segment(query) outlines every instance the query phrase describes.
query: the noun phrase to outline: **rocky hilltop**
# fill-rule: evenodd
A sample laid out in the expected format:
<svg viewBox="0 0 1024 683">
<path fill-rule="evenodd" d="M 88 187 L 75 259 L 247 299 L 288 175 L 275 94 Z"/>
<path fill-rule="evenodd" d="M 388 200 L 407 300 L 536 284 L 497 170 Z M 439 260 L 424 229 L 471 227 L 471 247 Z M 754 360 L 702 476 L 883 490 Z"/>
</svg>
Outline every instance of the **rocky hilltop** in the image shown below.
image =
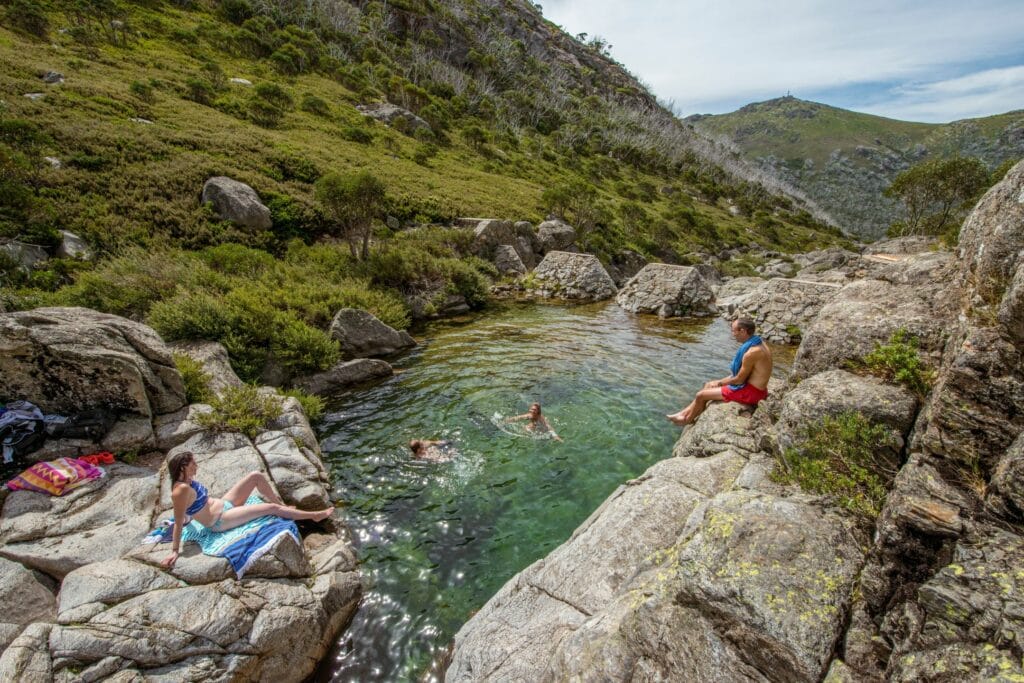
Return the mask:
<svg viewBox="0 0 1024 683">
<path fill-rule="evenodd" d="M 861 237 L 876 238 L 884 234 L 887 227 L 900 216 L 898 203 L 881 196 L 897 174 L 926 159 L 956 155 L 980 158 L 991 170 L 1008 160 L 1024 158 L 1024 111 L 1010 112 L 1002 115 L 937 124 L 906 122 L 853 112 L 792 97 L 784 97 L 747 105 L 728 115 L 693 115 L 686 120 L 708 134 L 724 137 L 753 162 L 798 188 L 830 214 L 844 228 Z"/>
<path fill-rule="evenodd" d="M 789 381 L 773 381 L 770 400 L 748 420 L 731 405 L 716 404 L 678 440 L 672 456 L 616 490 L 566 543 L 513 578 L 458 632 L 446 680 L 738 680 L 817 681 L 1015 680 L 1023 675 L 1021 640 L 1024 480 L 1024 439 L 1021 435 L 1024 374 L 1019 348 L 1024 329 L 1024 164 L 1019 164 L 983 198 L 964 225 L 956 254 L 914 250 L 912 242 L 888 243 L 889 251 L 850 258 L 819 257 L 825 267 L 807 276 L 808 297 L 792 294 L 802 283 L 765 286 L 729 306 L 786 327 L 799 317 L 806 326 Z M 869 524 L 828 500 L 776 482 L 771 474 L 780 453 L 825 416 L 857 411 L 890 433 L 896 472 L 878 516 Z M 919 337 L 921 354 L 937 373 L 927 395 L 850 372 L 847 364 L 902 327 Z M 788 291 L 789 308 L 775 305 L 773 292 Z"/>
</svg>

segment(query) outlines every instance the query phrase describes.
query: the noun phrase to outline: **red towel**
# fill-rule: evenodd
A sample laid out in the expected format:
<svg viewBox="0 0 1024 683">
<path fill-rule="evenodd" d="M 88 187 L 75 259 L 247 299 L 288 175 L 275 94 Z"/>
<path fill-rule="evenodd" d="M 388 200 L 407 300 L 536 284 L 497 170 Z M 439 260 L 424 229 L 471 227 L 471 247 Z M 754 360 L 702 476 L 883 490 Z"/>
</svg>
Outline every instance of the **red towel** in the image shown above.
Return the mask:
<svg viewBox="0 0 1024 683">
<path fill-rule="evenodd" d="M 81 455 L 78 459 L 95 466 L 103 464 L 112 464 L 115 460 L 115 456 L 111 453 L 106 451 L 82 456 Z"/>
</svg>

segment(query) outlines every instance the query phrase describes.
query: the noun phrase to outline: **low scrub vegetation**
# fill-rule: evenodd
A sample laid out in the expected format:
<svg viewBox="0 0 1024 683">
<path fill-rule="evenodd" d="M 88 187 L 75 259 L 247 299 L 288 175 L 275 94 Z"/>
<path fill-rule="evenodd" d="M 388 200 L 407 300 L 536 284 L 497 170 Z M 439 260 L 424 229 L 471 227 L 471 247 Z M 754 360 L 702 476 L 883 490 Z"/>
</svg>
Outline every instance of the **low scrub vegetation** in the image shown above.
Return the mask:
<svg viewBox="0 0 1024 683">
<path fill-rule="evenodd" d="M 182 378 L 185 387 L 186 397 L 189 404 L 198 403 L 208 403 L 213 397 L 213 393 L 209 387 L 210 376 L 204 369 L 203 365 L 198 361 L 184 354 L 175 353 L 173 357 L 175 364 Z"/>
<path fill-rule="evenodd" d="M 848 412 L 834 417 L 826 416 L 819 423 L 809 426 L 804 433 L 805 440 L 797 447 L 788 449 L 781 457 L 773 473 L 773 479 L 781 483 L 796 484 L 806 491 L 830 496 L 842 507 L 854 513 L 871 518 L 877 517 L 898 467 L 891 456 L 896 441 L 887 426 L 872 423 L 860 413 Z"/>
<path fill-rule="evenodd" d="M 898 329 L 891 337 L 887 344 L 875 343 L 875 349 L 858 362 L 850 363 L 851 369 L 861 369 L 888 382 L 903 385 L 920 398 L 926 397 L 934 381 L 934 371 L 925 365 L 919 354 L 919 340 L 904 329 Z"/>
<path fill-rule="evenodd" d="M 267 429 L 271 423 L 281 415 L 281 397 L 275 394 L 263 392 L 255 385 L 245 385 L 241 387 L 226 388 L 220 397 L 214 397 L 210 403 L 213 411 L 196 416 L 197 422 L 202 426 L 217 432 L 237 432 L 253 438 Z"/>
</svg>

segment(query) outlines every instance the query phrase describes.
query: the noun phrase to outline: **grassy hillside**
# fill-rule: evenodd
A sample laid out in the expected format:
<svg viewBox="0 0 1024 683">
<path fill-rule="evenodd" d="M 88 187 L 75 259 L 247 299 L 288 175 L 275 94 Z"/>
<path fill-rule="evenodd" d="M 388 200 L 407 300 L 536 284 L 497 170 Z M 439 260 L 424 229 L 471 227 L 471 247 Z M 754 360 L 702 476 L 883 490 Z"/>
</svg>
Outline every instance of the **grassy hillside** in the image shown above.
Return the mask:
<svg viewBox="0 0 1024 683">
<path fill-rule="evenodd" d="M 958 155 L 978 157 L 992 170 L 1008 159 L 1024 157 L 1024 111 L 942 124 L 905 122 L 846 110 L 789 97 L 748 105 L 730 114 L 689 117 L 698 129 L 730 139 L 748 158 L 777 173 L 814 199 L 844 227 L 863 236 L 878 237 L 898 215 L 898 206 L 880 195 L 898 173 L 925 159 Z"/>
<path fill-rule="evenodd" d="M 521 2 L 368 2 L 152 2 L 134 3 L 6 0 L 0 30 L 0 193 L 9 200 L 0 210 L 0 235 L 53 248 L 60 228 L 84 237 L 99 255 L 93 265 L 54 259 L 30 272 L 0 261 L 0 299 L 8 309 L 56 303 L 86 305 L 148 321 L 169 338 L 211 338 L 226 342 L 245 377 L 255 378 L 275 363 L 297 373 L 323 368 L 337 356 L 324 332 L 331 310 L 343 304 L 364 306 L 397 326 L 408 325 L 410 298 L 461 293 L 473 307 L 484 306 L 494 267 L 467 254 L 470 234 L 457 228 L 423 228 L 467 215 L 538 221 L 551 211 L 559 212 L 582 232 L 581 246 L 607 261 L 626 248 L 654 259 L 686 263 L 731 245 L 795 251 L 837 243 L 838 233 L 816 222 L 799 202 L 737 177 L 696 152 L 690 134 L 597 45 L 582 45 L 543 20 L 532 4 Z M 330 236 L 338 231 L 314 199 L 314 182 L 326 172 L 369 171 L 386 183 L 392 227 L 378 224 L 370 259 L 358 261 Z M 219 220 L 198 199 L 205 179 L 222 174 L 252 185 L 272 211 L 272 229 L 254 233 Z M 389 127 L 364 115 L 355 106 L 389 101 L 412 112 Z M 287 340 L 266 338 L 270 323 L 290 329 Z M 430 127 L 413 131 L 412 113 L 427 121 Z M 43 82 L 50 71 L 64 76 L 60 84 Z"/>
</svg>

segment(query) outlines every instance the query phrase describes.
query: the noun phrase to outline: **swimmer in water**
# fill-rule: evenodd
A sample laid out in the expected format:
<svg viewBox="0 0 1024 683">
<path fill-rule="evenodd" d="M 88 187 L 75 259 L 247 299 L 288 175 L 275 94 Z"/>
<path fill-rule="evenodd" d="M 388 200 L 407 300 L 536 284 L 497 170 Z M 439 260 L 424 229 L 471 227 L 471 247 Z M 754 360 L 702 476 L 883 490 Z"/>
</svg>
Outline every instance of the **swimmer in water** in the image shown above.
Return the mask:
<svg viewBox="0 0 1024 683">
<path fill-rule="evenodd" d="M 531 405 L 527 413 L 507 418 L 505 422 L 512 422 L 525 419 L 529 421 L 525 426 L 528 431 L 543 433 L 549 433 L 553 439 L 563 443 L 563 439 L 558 435 L 542 413 L 540 404 L 534 401 Z"/>
<path fill-rule="evenodd" d="M 450 446 L 450 442 L 446 440 L 437 440 L 413 439 L 408 444 L 414 458 L 435 462 L 445 462 L 451 459 L 454 454 L 454 450 Z"/>
</svg>

